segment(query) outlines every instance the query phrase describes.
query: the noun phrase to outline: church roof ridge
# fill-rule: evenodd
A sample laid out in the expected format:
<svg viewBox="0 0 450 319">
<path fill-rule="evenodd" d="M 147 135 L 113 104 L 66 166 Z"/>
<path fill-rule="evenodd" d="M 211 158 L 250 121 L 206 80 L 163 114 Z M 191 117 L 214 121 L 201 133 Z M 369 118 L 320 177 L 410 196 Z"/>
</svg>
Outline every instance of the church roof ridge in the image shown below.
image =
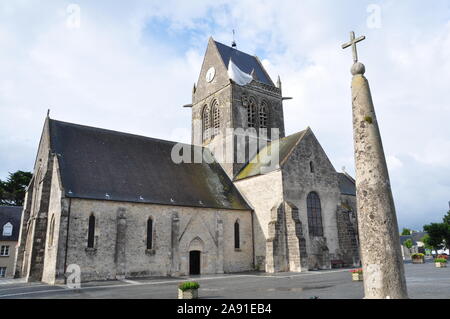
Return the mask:
<svg viewBox="0 0 450 319">
<path fill-rule="evenodd" d="M 131 133 L 115 130 L 98 127 L 70 122 L 63 121 L 49 118 L 49 121 L 71 126 L 88 129 L 102 131 L 111 133 L 119 135 L 126 135 L 134 137 L 139 138 L 149 139 L 157 142 L 161 142 L 171 144 L 178 144 L 189 145 L 203 148 L 203 146 L 195 145 L 187 143 L 180 142 L 167 140 L 156 138 L 150 137 L 143 135 Z"/>
</svg>

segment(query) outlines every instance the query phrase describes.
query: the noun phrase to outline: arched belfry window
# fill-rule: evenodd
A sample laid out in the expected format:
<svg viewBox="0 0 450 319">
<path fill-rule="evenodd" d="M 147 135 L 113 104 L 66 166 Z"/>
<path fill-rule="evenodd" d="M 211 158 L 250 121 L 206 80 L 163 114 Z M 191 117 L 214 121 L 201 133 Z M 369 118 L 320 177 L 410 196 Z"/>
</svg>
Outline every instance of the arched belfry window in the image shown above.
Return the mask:
<svg viewBox="0 0 450 319">
<path fill-rule="evenodd" d="M 237 220 L 234 225 L 234 245 L 235 249 L 240 249 L 240 229 L 239 220 Z"/>
<path fill-rule="evenodd" d="M 308 224 L 309 232 L 310 236 L 315 237 L 319 237 L 323 236 L 323 230 L 321 212 L 321 204 L 319 196 L 316 192 L 310 192 L 307 198 L 307 208 Z"/>
<path fill-rule="evenodd" d="M 87 247 L 90 248 L 94 248 L 95 230 L 95 221 L 96 223 L 95 217 L 92 213 L 89 218 L 88 235 L 88 240 Z"/>
<path fill-rule="evenodd" d="M 247 111 L 248 127 L 251 128 L 256 128 L 256 124 L 257 108 L 257 104 L 256 100 L 252 97 L 250 97 L 248 106 Z"/>
<path fill-rule="evenodd" d="M 267 128 L 268 124 L 268 107 L 267 102 L 263 101 L 260 106 L 259 111 L 259 127 L 262 128 Z"/>
<path fill-rule="evenodd" d="M 151 218 L 149 218 L 147 222 L 147 249 L 153 249 L 153 219 Z"/>
<path fill-rule="evenodd" d="M 214 100 L 213 104 L 212 102 L 212 112 L 213 126 L 213 136 L 215 136 L 219 134 L 220 128 L 220 109 L 217 100 Z"/>
<path fill-rule="evenodd" d="M 202 112 L 202 133 L 203 141 L 205 141 L 209 139 L 210 138 L 211 124 L 211 120 L 210 107 L 206 105 L 205 105 Z"/>
</svg>

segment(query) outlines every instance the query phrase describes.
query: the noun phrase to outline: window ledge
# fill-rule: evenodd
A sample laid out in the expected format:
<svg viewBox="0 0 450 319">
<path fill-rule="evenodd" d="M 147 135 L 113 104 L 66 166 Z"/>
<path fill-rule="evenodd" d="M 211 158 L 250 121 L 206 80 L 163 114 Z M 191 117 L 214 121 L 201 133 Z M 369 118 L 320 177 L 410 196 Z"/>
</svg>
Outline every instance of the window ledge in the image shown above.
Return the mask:
<svg viewBox="0 0 450 319">
<path fill-rule="evenodd" d="M 96 248 L 92 248 L 88 247 L 86 248 L 85 249 L 86 253 L 89 255 L 95 255 L 97 251 L 97 249 Z"/>
<path fill-rule="evenodd" d="M 235 248 L 235 250 L 234 248 L 235 252 L 240 252 L 243 250 L 239 248 Z"/>
<path fill-rule="evenodd" d="M 151 255 L 149 256 L 155 255 L 155 249 L 146 249 L 145 253 L 147 254 L 145 255 Z"/>
</svg>

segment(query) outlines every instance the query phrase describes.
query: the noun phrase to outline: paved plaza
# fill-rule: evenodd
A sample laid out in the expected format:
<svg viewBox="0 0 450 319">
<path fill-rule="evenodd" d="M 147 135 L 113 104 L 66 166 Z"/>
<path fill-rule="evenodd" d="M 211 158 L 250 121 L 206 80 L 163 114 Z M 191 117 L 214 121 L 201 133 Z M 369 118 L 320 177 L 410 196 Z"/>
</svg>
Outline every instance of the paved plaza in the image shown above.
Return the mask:
<svg viewBox="0 0 450 319">
<path fill-rule="evenodd" d="M 64 286 L 51 286 L 40 283 L 27 283 L 15 280 L 6 280 L 0 281 L 0 298 L 64 298 L 81 298 L 85 299 L 98 298 L 137 298 L 154 299 L 163 298 L 172 299 L 177 298 L 177 286 L 180 281 L 195 280 L 200 283 L 199 298 L 260 299 L 309 299 L 316 296 L 322 299 L 362 299 L 364 294 L 362 282 L 352 282 L 348 268 L 327 271 L 317 271 L 305 273 L 279 273 L 275 274 L 253 273 L 231 274 L 185 278 L 159 278 L 117 281 L 109 281 L 85 283 L 77 290 L 69 289 Z M 442 299 L 450 299 L 450 268 L 435 268 L 434 263 L 429 261 L 425 264 L 405 264 L 409 298 Z"/>
</svg>

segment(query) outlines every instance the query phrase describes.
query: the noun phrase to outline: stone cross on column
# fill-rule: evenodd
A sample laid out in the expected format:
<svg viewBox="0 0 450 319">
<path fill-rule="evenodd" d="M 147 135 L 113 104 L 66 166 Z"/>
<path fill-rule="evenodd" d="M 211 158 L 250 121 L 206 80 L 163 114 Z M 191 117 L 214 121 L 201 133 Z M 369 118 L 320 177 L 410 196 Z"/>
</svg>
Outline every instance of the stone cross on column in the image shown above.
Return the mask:
<svg viewBox="0 0 450 319">
<path fill-rule="evenodd" d="M 355 34 L 352 30 L 350 33 L 350 42 L 346 43 L 342 45 L 342 48 L 345 49 L 351 46 L 352 46 L 353 55 L 353 59 L 354 63 L 357 63 L 358 61 L 357 49 L 356 44 L 364 40 L 365 40 L 366 37 L 365 36 L 361 36 L 355 39 Z"/>
<path fill-rule="evenodd" d="M 364 76 L 365 66 L 357 60 L 356 44 L 366 37 L 355 39 L 354 32 L 351 32 L 351 41 L 343 45 L 342 48 L 353 47 L 353 57 L 354 63 L 351 69 L 352 77 L 352 102 L 354 143 L 356 178 L 356 191 L 358 224 L 364 283 L 365 298 L 371 299 L 392 298 L 407 298 L 407 293 L 402 254 L 400 248 L 399 230 L 386 161 L 379 129 L 368 81 Z"/>
</svg>

